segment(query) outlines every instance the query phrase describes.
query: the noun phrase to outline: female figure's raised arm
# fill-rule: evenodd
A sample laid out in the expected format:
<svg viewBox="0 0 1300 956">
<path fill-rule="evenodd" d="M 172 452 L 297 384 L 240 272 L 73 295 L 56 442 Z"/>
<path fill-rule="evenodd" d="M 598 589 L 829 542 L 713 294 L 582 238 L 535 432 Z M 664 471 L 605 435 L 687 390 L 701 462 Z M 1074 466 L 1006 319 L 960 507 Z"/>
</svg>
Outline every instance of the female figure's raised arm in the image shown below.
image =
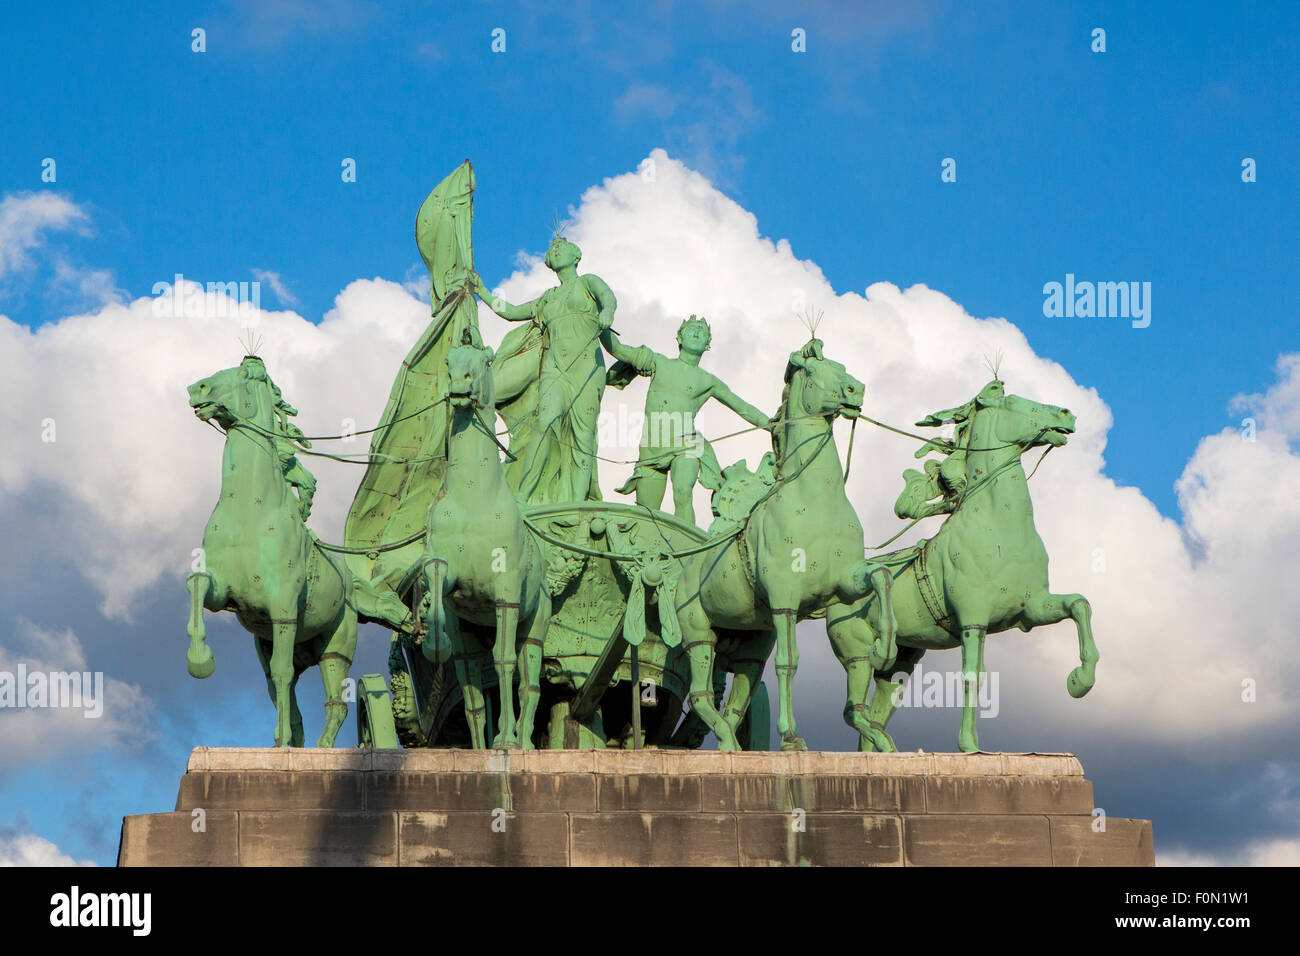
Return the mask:
<svg viewBox="0 0 1300 956">
<path fill-rule="evenodd" d="M 475 291 L 479 298 L 496 314 L 507 321 L 523 321 L 535 318 L 538 298 L 519 305 L 513 305 L 494 295 L 483 283 L 481 279 L 475 276 Z"/>
</svg>

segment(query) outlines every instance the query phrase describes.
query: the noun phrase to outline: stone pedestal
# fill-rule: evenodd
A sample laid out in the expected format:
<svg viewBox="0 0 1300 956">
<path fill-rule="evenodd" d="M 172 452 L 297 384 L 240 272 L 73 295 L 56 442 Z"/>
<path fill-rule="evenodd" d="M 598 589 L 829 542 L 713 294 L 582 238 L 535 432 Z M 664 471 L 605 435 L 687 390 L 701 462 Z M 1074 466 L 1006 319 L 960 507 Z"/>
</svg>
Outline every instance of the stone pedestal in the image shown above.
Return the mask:
<svg viewBox="0 0 1300 956">
<path fill-rule="evenodd" d="M 927 865 L 1150 866 L 1155 862 L 1151 822 L 1109 817 L 1094 822 L 1092 788 L 1072 755 L 1012 754 L 918 754 L 578 750 L 546 751 L 239 749 L 197 748 L 191 755 L 174 811 L 124 818 L 118 865 L 715 865 Z"/>
</svg>

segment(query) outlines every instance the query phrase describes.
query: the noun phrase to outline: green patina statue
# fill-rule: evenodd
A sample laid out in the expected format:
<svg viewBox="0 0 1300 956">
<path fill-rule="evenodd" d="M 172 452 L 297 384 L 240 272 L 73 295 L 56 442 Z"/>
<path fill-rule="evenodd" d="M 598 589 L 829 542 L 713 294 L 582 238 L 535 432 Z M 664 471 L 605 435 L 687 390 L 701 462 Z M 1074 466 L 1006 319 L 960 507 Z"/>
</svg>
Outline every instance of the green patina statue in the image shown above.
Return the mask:
<svg viewBox="0 0 1300 956">
<path fill-rule="evenodd" d="M 189 386 L 190 404 L 201 421 L 215 421 L 227 434 L 223 456 L 221 494 L 203 536 L 202 566 L 187 577 L 191 598 L 188 668 L 193 677 L 204 678 L 214 672 L 214 655 L 205 641 L 203 610 L 233 610 L 242 625 L 253 634 L 277 714 L 274 742 L 279 746 L 303 746 L 304 731 L 294 688 L 307 666 L 318 665 L 326 695 L 326 722 L 316 746 L 331 746 L 348 712 L 342 689 L 355 653 L 358 620 L 378 620 L 401 629 L 409 614 L 392 593 L 380 594 L 325 552 L 303 522 L 310 499 L 298 500 L 291 491 L 292 473 L 286 476 L 283 449 L 303 435 L 286 431 L 283 415 L 290 412 L 259 358 L 250 355 L 238 365 Z"/>
<path fill-rule="evenodd" d="M 798 660 L 796 624 L 799 619 L 825 615 L 830 642 L 841 662 L 873 657 L 880 668 L 893 662 L 895 622 L 889 608 L 891 576 L 886 567 L 865 560 L 862 527 L 844 491 L 844 475 L 833 439 L 832 425 L 837 416 L 856 417 L 862 408 L 864 388 L 840 363 L 824 358 L 822 342 L 815 339 L 790 356 L 785 375 L 786 386 L 776 423 L 777 480 L 755 505 L 738 532 L 684 561 L 679 618 L 691 664 L 691 704 L 717 737 L 719 750 L 739 749 L 735 732 L 774 645 L 780 698 L 778 724 L 782 749 L 803 750 L 806 744 L 795 732 L 792 687 Z M 742 657 L 732 654 L 737 674 L 721 715 L 713 706 L 712 683 L 714 649 L 723 630 L 748 634 L 749 652 Z M 883 731 L 872 727 L 867 714 L 868 681 L 851 669 L 845 718 L 860 734 L 884 744 Z"/>
<path fill-rule="evenodd" d="M 961 648 L 966 685 L 959 745 L 976 750 L 975 714 L 986 633 L 1073 619 L 1078 630 L 1080 662 L 1066 684 L 1076 698 L 1093 686 L 1097 658 L 1086 599 L 1048 591 L 1046 550 L 1036 532 L 1021 456 L 1032 447 L 1063 445 L 1075 424 L 1069 411 L 1005 394 L 997 376 L 968 403 L 923 418 L 920 427 L 956 426 L 953 438 L 924 439 L 918 458 L 938 451 L 944 458 L 908 472 L 894 512 L 904 519 L 947 515 L 937 534 L 907 549 L 868 559 L 832 431 L 835 420 L 859 418 L 866 390 L 815 338 L 789 356 L 779 410 L 772 420 L 699 365 L 711 342 L 708 324 L 693 316 L 680 325 L 677 358 L 622 344 L 612 327 L 617 301 L 605 281 L 577 272 L 581 251 L 562 236 L 550 242 L 545 259 L 560 284 L 518 307 L 492 295 L 474 270 L 472 236 L 475 177 L 466 161 L 432 191 L 416 214 L 416 242 L 430 274 L 431 320 L 398 369 L 339 545 L 325 544 L 306 527 L 317 484 L 300 457 L 323 454 L 290 418 L 297 415 L 254 355 L 189 387 L 191 407 L 226 432 L 220 497 L 204 535 L 203 563 L 190 575 L 189 672 L 203 678 L 214 671 L 202 611 L 232 610 L 254 636 L 276 712 L 275 744 L 300 747 L 305 737 L 294 688 L 305 667 L 319 665 L 326 693 L 326 721 L 317 746 L 332 746 L 348 709 L 343 695 L 361 621 L 376 621 L 391 630 L 388 682 L 376 674 L 361 678 L 359 741 L 363 746 L 576 747 L 699 747 L 710 732 L 721 749 L 770 747 L 764 668 L 775 650 L 780 747 L 804 749 L 793 719 L 798 620 L 820 619 L 848 681 L 843 715 L 864 750 L 894 750 L 888 731 L 902 680 L 927 649 Z M 637 374 L 649 376 L 645 428 L 635 472 L 619 493 L 636 493 L 636 505 L 602 501 L 597 480 L 597 420 L 606 383 L 622 388 Z M 695 416 L 713 398 L 772 435 L 773 449 L 752 473 L 743 460 L 722 471 L 711 444 L 695 431 Z M 518 323 L 495 352 L 481 341 L 479 299 L 500 316 Z M 691 499 L 697 481 L 713 491 L 714 520 L 707 532 L 696 525 Z M 659 511 L 671 480 L 675 514 Z"/>
<path fill-rule="evenodd" d="M 710 491 L 720 488 L 722 474 L 712 445 L 695 431 L 695 416 L 710 398 L 718 400 L 757 428 L 771 428 L 767 416 L 735 395 L 720 379 L 698 367 L 701 359 L 711 344 L 711 331 L 706 321 L 693 315 L 681 324 L 677 336 L 679 355 L 675 360 L 645 347 L 631 348 L 622 344 L 611 329 L 603 332 L 603 346 L 619 361 L 607 375 L 608 383 L 622 389 L 635 373 L 652 377 L 645 404 L 645 417 L 638 461 L 632 477 L 616 492 L 635 495 L 637 505 L 658 509 L 663 502 L 667 481 L 671 477 L 675 515 L 694 524 L 693 490 L 697 481 Z"/>
<path fill-rule="evenodd" d="M 531 321 L 540 329 L 542 356 L 530 441 L 524 451 L 517 492 L 526 503 L 546 503 L 600 500 L 596 471 L 597 420 L 606 379 L 600 337 L 612 324 L 617 301 L 607 285 L 598 276 L 577 274 L 581 253 L 577 246 L 558 236 L 549 245 L 544 263 L 556 273 L 561 285 L 522 305 L 513 305 L 495 296 L 479 281 L 475 291 L 492 310 L 508 321 Z"/>
<path fill-rule="evenodd" d="M 444 491 L 430 510 L 424 564 L 425 586 L 429 601 L 423 655 L 435 664 L 453 659 L 462 692 L 472 747 L 484 748 L 486 711 L 479 662 L 468 643 L 473 639 L 459 624 L 460 620 L 495 626 L 493 654 L 499 688 L 512 688 L 519 641 L 523 646 L 517 730 L 513 694 L 501 693 L 499 728 L 491 748 L 532 748 L 533 726 L 538 703 L 543 646 L 552 613 L 541 548 L 525 527 L 518 504 L 504 477 L 494 425 L 492 352 L 477 341 L 477 333 L 466 332 L 466 343 L 447 354 L 453 422 L 449 439 Z"/>
<path fill-rule="evenodd" d="M 888 673 L 909 675 L 926 650 L 961 647 L 964 703 L 958 742 L 964 752 L 979 750 L 976 714 L 986 635 L 1017 627 L 1023 630 L 1072 618 L 1077 629 L 1080 663 L 1069 675 L 1066 688 L 1072 697 L 1083 697 L 1094 684 L 1098 654 L 1091 631 L 1091 605 L 1081 594 L 1052 594 L 1048 586 L 1048 554 L 1034 526 L 1033 509 L 1021 456 L 1031 448 L 1063 446 L 1075 428 L 1075 416 L 1067 410 L 1005 393 L 1003 382 L 994 378 L 966 405 L 931 414 L 916 424 L 927 428 L 954 422 L 957 426 L 954 444 L 928 443 L 925 451 L 948 450 L 943 466 L 926 472 L 939 478 L 934 482 L 912 470 L 905 474 L 906 488 L 896 508 L 900 516 L 950 513 L 937 534 L 910 548 L 874 559 L 895 571 L 892 595 L 900 648 L 895 668 L 879 668 L 870 708 L 870 725 L 882 729 L 895 711 L 900 684 L 889 680 Z M 862 736 L 861 747 L 894 750 L 893 741 L 880 732 Z M 872 661 L 849 662 L 850 683 L 871 678 Z M 925 497 L 944 495 L 940 508 L 924 505 Z"/>
</svg>

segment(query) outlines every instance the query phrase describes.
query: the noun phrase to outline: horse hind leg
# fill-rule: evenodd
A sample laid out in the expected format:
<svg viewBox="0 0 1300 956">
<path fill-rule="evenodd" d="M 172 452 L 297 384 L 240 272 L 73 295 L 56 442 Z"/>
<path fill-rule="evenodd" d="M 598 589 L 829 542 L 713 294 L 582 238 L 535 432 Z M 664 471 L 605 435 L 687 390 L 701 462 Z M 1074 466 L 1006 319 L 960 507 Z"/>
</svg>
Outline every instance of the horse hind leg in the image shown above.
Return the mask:
<svg viewBox="0 0 1300 956">
<path fill-rule="evenodd" d="M 719 751 L 733 751 L 741 749 L 733 729 L 718 711 L 714 699 L 714 671 L 716 635 L 696 601 L 683 612 L 678 612 L 683 638 L 682 646 L 689 659 L 691 679 L 689 701 L 692 713 L 696 714 L 717 737 Z"/>
<path fill-rule="evenodd" d="M 482 687 L 481 663 L 478 656 L 472 652 L 460 629 L 459 622 L 452 609 L 448 608 L 442 626 L 447 631 L 458 681 L 461 687 L 463 707 L 469 730 L 472 749 L 486 749 L 486 723 L 487 713 L 485 696 Z"/>
<path fill-rule="evenodd" d="M 544 643 L 551 615 L 551 605 L 550 596 L 543 587 L 527 628 L 526 635 L 521 645 L 519 690 L 520 708 L 517 730 L 520 748 L 534 750 L 533 737 L 535 718 L 540 700 L 540 683 Z"/>
<path fill-rule="evenodd" d="M 776 634 L 774 630 L 756 633 L 748 641 L 744 649 L 731 657 L 733 676 L 732 685 L 722 712 L 724 718 L 733 732 L 737 731 L 749 709 L 756 686 L 761 682 L 763 670 L 775 644 Z"/>
<path fill-rule="evenodd" d="M 286 747 L 292 745 L 293 735 L 292 726 L 294 666 L 294 656 L 296 644 L 297 619 L 273 620 L 270 659 L 265 659 L 269 688 L 276 707 L 277 720 L 274 741 L 276 747 Z"/>
<path fill-rule="evenodd" d="M 1022 617 L 1021 628 L 1027 630 L 1036 626 L 1055 623 L 1070 618 L 1075 622 L 1078 637 L 1080 665 L 1072 670 L 1067 678 L 1067 691 L 1073 698 L 1080 698 L 1088 693 L 1095 684 L 1095 670 L 1100 655 L 1095 645 L 1091 625 L 1091 605 L 1081 594 L 1065 594 L 1061 595 L 1044 592 L 1028 601 Z"/>
<path fill-rule="evenodd" d="M 349 709 L 342 693 L 355 655 L 358 625 L 356 611 L 348 604 L 344 609 L 339 622 L 319 658 L 318 665 L 326 698 L 325 705 L 326 723 L 316 745 L 319 749 L 334 747 L 337 734 L 345 722 Z"/>
<path fill-rule="evenodd" d="M 289 747 L 305 747 L 305 733 L 303 721 L 296 694 L 297 683 L 302 671 L 297 670 L 291 682 L 289 694 L 290 702 L 290 730 Z"/>
</svg>

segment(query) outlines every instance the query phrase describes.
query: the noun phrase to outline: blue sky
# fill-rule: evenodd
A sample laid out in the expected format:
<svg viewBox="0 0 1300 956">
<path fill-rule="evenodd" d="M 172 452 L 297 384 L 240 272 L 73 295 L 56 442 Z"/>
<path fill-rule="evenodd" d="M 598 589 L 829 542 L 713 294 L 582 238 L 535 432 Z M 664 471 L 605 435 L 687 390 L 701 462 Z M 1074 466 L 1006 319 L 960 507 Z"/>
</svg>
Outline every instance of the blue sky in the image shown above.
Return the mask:
<svg viewBox="0 0 1300 956">
<path fill-rule="evenodd" d="M 1203 437 L 1239 422 L 1228 401 L 1270 387 L 1278 354 L 1295 349 L 1295 268 L 1300 206 L 1300 5 L 1280 2 L 1240 8 L 1208 3 L 805 3 L 596 4 L 462 3 L 398 7 L 366 2 L 169 4 L 145 7 L 50 2 L 12 7 L 0 38 L 0 194 L 55 190 L 90 211 L 91 224 L 50 239 L 49 246 L 80 270 L 109 270 L 113 286 L 135 299 L 174 275 L 253 280 L 253 269 L 277 272 L 302 317 L 318 322 L 343 287 L 358 277 L 409 278 L 418 259 L 412 238 L 413 210 L 432 185 L 467 155 L 496 200 L 476 210 L 475 249 L 479 271 L 493 284 L 516 268 L 519 250 L 535 252 L 588 188 L 632 169 L 657 146 L 696 169 L 756 217 L 759 231 L 817 264 L 838 293 L 885 281 L 938 288 L 976 317 L 1003 316 L 1020 328 L 1037 354 L 1060 362 L 1081 385 L 1097 388 L 1114 414 L 1105 473 L 1142 491 L 1167 517 L 1180 517 L 1174 485 Z M 112 758 L 95 754 L 88 773 L 37 766 L 0 777 L 0 820 L 45 833 L 73 856 L 110 862 L 116 834 L 80 821 Z M 1042 285 L 1070 274 L 1081 280 L 1151 282 L 1152 324 L 1140 330 L 1122 318 L 1045 318 Z M 160 712 L 160 735 L 135 774 L 110 777 L 123 800 L 139 810 L 165 807 L 197 719 L 181 705 Z M 57 278 L 48 256 L 0 285 L 0 312 L 32 328 L 99 305 Z M 6 616 L 125 638 L 129 627 L 98 617 L 95 592 L 83 583 L 73 613 L 5 591 Z M 231 716 L 222 743 L 261 743 L 264 705 L 252 659 L 236 664 L 257 722 Z M 1134 815 L 1151 814 L 1161 801 L 1113 770 Z M 174 593 L 142 611 L 176 617 Z M 791 52 L 792 28 L 807 30 L 807 53 Z M 43 158 L 57 160 L 57 183 L 40 181 Z M 941 161 L 956 159 L 957 182 L 940 182 Z M 206 53 L 190 50 L 194 27 L 206 29 Z M 506 30 L 506 53 L 491 52 L 492 29 Z M 356 183 L 341 181 L 343 159 L 356 159 Z M 1243 158 L 1256 160 L 1257 182 L 1242 182 Z M 1095 27 L 1106 29 L 1106 52 L 1090 50 Z M 123 812 L 116 803 L 93 818 L 111 820 Z M 77 774 L 77 787 L 61 787 L 60 773 Z"/>
<path fill-rule="evenodd" d="M 453 4 L 399 11 L 372 4 L 328 3 L 311 16 L 289 3 L 127 9 L 56 3 L 17 7 L 1 42 L 0 79 L 10 94 L 0 115 L 0 181 L 12 189 L 40 189 L 40 160 L 56 157 L 59 188 L 95 206 L 97 243 L 83 252 L 133 296 L 148 293 L 165 263 L 186 274 L 238 277 L 262 267 L 282 273 L 308 316 L 324 314 L 339 288 L 354 276 L 400 276 L 413 261 L 410 203 L 453 158 L 473 157 L 480 181 L 508 186 L 514 203 L 480 209 L 476 256 L 485 275 L 499 277 L 590 184 L 630 169 L 656 145 L 697 164 L 758 217 L 760 228 L 819 264 L 837 290 L 860 289 L 878 279 L 940 287 L 975 315 L 1004 315 L 1022 328 L 1034 346 L 1104 393 L 1119 418 L 1156 424 L 1163 453 L 1152 453 L 1147 428 L 1115 429 L 1110 446 L 1111 475 L 1139 486 L 1167 513 L 1174 513 L 1173 480 L 1205 429 L 1225 423 L 1227 398 L 1262 386 L 1297 311 L 1288 284 L 1296 246 L 1300 188 L 1295 153 L 1300 63 L 1294 4 L 1254 4 L 1249 15 L 1214 4 L 911 4 L 903 14 L 874 3 L 842 21 L 831 4 L 763 4 L 751 15 L 735 4 L 649 5 L 644 13 L 614 14 L 599 5 Z M 1153 282 L 1153 324 L 1138 331 L 1120 321 L 1044 319 L 1041 286 L 1070 272 L 1082 279 Z M 8 314 L 34 325 L 50 317 L 35 289 Z M 808 53 L 791 53 L 791 25 L 808 29 Z M 207 29 L 207 53 L 190 52 L 192 27 Z M 944 157 L 957 159 L 957 183 L 939 182 Z M 342 158 L 357 159 L 357 183 L 341 183 Z M 1107 29 L 1107 52 L 1091 53 L 1091 29 Z M 1258 181 L 1241 183 L 1242 157 L 1257 160 Z M 506 53 L 490 52 L 492 28 L 506 28 Z"/>
</svg>

